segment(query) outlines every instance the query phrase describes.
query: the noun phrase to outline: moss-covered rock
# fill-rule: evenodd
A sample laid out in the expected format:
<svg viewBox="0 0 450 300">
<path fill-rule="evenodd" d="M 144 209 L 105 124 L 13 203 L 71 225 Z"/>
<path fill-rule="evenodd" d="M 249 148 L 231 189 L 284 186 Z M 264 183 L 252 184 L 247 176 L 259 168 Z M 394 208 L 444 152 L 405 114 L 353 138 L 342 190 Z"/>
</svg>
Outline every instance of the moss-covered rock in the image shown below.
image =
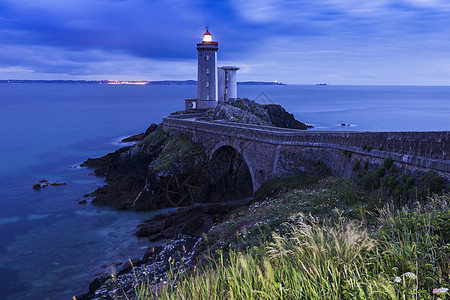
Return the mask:
<svg viewBox="0 0 450 300">
<path fill-rule="evenodd" d="M 204 117 L 209 120 L 220 120 L 244 124 L 262 125 L 269 126 L 273 126 L 267 114 L 263 109 L 258 113 L 243 109 L 242 107 L 238 107 L 227 105 L 219 105 L 209 110 Z"/>
<path fill-rule="evenodd" d="M 261 125 L 295 129 L 302 129 L 302 130 L 313 127 L 296 120 L 293 115 L 289 113 L 280 105 L 275 104 L 263 105 L 251 100 L 245 98 L 233 101 L 229 104 L 219 105 L 209 110 L 203 118 L 211 120 L 220 120 L 245 124 Z"/>
<path fill-rule="evenodd" d="M 151 170 L 155 173 L 167 171 L 182 161 L 186 158 L 192 155 L 199 155 L 203 151 L 201 147 L 194 143 L 188 138 L 182 135 L 174 135 L 169 137 L 168 137 L 160 154 L 157 158 L 150 163 Z"/>
</svg>

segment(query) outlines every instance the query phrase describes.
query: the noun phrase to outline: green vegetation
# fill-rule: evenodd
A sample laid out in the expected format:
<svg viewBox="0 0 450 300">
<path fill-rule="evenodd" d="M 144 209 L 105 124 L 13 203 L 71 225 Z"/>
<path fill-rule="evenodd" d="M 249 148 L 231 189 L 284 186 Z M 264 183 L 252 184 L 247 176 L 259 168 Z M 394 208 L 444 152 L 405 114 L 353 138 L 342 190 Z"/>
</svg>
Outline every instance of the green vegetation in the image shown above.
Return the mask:
<svg viewBox="0 0 450 300">
<path fill-rule="evenodd" d="M 186 156 L 191 153 L 198 152 L 202 152 L 201 148 L 190 139 L 185 136 L 181 134 L 177 134 L 168 137 L 162 150 L 158 158 L 152 161 L 151 166 L 155 172 L 159 172 L 163 171 L 168 170 L 176 164 L 180 162 Z M 146 139 L 151 137 L 149 135 Z M 150 135 L 153 135 L 156 131 L 155 132 Z"/>
<path fill-rule="evenodd" d="M 343 150 L 343 154 L 349 158 L 351 158 L 352 154 L 351 152 L 347 150 Z"/>
<path fill-rule="evenodd" d="M 388 157 L 384 159 L 383 164 L 384 168 L 389 170 L 394 166 L 393 163 L 393 159 L 390 157 Z"/>
<path fill-rule="evenodd" d="M 445 185 L 444 179 L 438 175 L 435 171 L 429 171 L 422 177 L 417 180 L 416 181 L 412 175 L 406 173 L 402 174 L 398 173 L 391 157 L 387 157 L 381 166 L 376 169 L 369 169 L 369 163 L 366 161 L 362 170 L 358 167 L 359 163 L 357 161 L 353 167 L 353 171 L 358 171 L 357 175 L 362 186 L 369 191 L 378 191 L 385 194 L 388 197 L 393 197 L 398 204 L 408 202 L 423 201 L 432 194 L 441 194 L 450 191 Z"/>
<path fill-rule="evenodd" d="M 303 174 L 298 176 L 282 177 L 278 177 L 268 181 L 264 183 L 261 187 L 255 194 L 255 200 L 259 202 L 263 200 L 272 195 L 278 194 L 281 190 L 286 190 L 311 184 L 317 182 L 320 178 L 307 174 Z"/>
<path fill-rule="evenodd" d="M 271 179 L 256 192 L 254 202 L 248 207 L 242 207 L 232 212 L 224 221 L 217 223 L 197 246 L 206 256 L 202 263 L 191 269 L 178 269 L 167 274 L 166 282 L 155 285 L 143 282 L 136 282 L 136 299 L 143 299 L 442 299 L 450 299 L 450 194 L 445 194 L 446 188 L 444 179 L 431 170 L 419 179 L 409 174 L 399 174 L 392 159 L 388 156 L 380 167 L 358 160 L 353 163 L 353 170 L 358 171 L 358 181 L 329 176 L 329 169 L 320 160 L 313 164 L 315 175 L 302 174 L 297 176 Z M 172 156 L 177 152 L 180 158 L 189 151 L 195 151 L 183 136 L 175 136 L 165 146 Z M 175 266 L 185 262 L 171 262 Z"/>
<path fill-rule="evenodd" d="M 226 253 L 218 249 L 204 266 L 188 274 L 175 273 L 169 274 L 167 283 L 158 289 L 157 294 L 143 283 L 137 296 L 140 299 L 322 299 L 448 299 L 450 240 L 450 196 L 434 196 L 427 205 L 397 211 L 388 205 L 378 212 L 375 224 L 379 230 L 371 234 L 368 224 L 343 217 L 339 208 L 333 211 L 338 217 L 336 222 L 299 213 L 291 214 L 288 221 L 282 225 L 282 232 L 272 232 L 273 238 L 258 245 L 248 246 L 245 251 L 232 249 Z"/>
<path fill-rule="evenodd" d="M 365 144 L 364 144 L 361 146 L 362 150 L 369 152 L 373 150 L 373 147 L 369 146 L 368 146 Z M 381 149 L 382 151 L 382 146 Z"/>
<path fill-rule="evenodd" d="M 355 172 L 359 170 L 361 166 L 361 162 L 360 160 L 356 160 L 353 165 L 352 170 Z"/>
<path fill-rule="evenodd" d="M 156 130 L 151 133 L 141 141 L 140 141 L 136 144 L 139 146 L 143 146 L 152 147 L 163 141 L 163 140 L 166 136 L 166 132 L 165 134 L 161 129 L 157 129 L 159 130 Z"/>
</svg>

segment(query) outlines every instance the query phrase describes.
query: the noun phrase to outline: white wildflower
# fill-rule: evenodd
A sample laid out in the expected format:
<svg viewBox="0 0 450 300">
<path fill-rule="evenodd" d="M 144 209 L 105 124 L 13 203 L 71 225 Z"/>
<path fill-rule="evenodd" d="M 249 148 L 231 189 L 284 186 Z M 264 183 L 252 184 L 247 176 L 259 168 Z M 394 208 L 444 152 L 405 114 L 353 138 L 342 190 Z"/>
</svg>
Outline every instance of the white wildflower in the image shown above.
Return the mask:
<svg viewBox="0 0 450 300">
<path fill-rule="evenodd" d="M 417 278 L 416 274 L 415 274 L 411 272 L 407 272 L 402 275 L 410 279 L 414 280 L 418 279 Z"/>
</svg>

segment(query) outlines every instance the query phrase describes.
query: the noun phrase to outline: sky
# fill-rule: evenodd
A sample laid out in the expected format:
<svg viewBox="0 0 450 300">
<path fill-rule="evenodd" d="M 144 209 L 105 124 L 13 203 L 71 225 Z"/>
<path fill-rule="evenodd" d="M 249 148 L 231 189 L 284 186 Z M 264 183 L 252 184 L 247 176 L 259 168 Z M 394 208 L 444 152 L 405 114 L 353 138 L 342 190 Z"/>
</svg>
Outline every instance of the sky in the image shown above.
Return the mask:
<svg viewBox="0 0 450 300">
<path fill-rule="evenodd" d="M 0 79 L 137 80 L 181 80 L 196 79 L 197 65 L 196 43 L 201 41 L 206 25 L 219 45 L 218 65 L 235 65 L 241 68 L 238 72 L 238 81 L 278 81 L 290 84 L 313 84 L 318 83 L 339 84 L 450 85 L 450 0 L 225 0 L 221 1 L 181 0 L 0 0 Z"/>
</svg>

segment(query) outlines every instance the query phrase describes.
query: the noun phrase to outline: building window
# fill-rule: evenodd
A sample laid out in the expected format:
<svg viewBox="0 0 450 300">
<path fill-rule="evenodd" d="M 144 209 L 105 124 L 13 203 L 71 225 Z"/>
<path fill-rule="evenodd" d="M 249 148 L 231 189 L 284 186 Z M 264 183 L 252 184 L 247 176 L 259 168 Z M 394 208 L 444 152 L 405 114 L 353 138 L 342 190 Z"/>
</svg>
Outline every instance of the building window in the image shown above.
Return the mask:
<svg viewBox="0 0 450 300">
<path fill-rule="evenodd" d="M 209 55 L 206 55 L 206 59 L 208 62 L 209 59 Z"/>
<path fill-rule="evenodd" d="M 208 94 L 206 97 L 206 100 L 210 100 L 210 98 Z"/>
<path fill-rule="evenodd" d="M 206 87 L 209 87 L 209 82 L 206 82 Z"/>
<path fill-rule="evenodd" d="M 206 74 L 209 74 L 209 69 L 207 67 L 206 71 Z"/>
</svg>

